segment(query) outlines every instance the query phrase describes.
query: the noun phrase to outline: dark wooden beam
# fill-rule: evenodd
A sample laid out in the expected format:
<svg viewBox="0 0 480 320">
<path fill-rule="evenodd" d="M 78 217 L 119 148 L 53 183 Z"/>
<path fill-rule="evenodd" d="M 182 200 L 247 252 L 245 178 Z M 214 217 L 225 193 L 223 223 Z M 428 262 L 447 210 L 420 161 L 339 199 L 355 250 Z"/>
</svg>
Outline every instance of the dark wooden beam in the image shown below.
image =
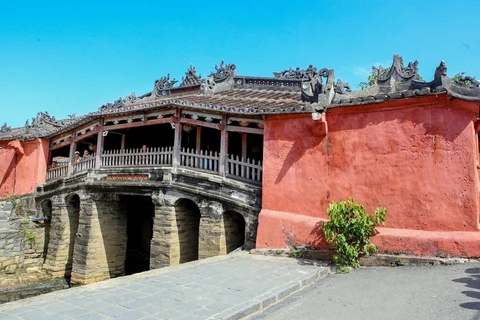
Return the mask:
<svg viewBox="0 0 480 320">
<path fill-rule="evenodd" d="M 206 127 L 215 129 L 220 130 L 219 124 L 206 122 L 192 119 L 186 118 L 180 118 L 180 122 L 183 123 L 190 124 L 190 125 Z"/>
<path fill-rule="evenodd" d="M 246 133 L 257 134 L 262 134 L 263 136 L 263 129 L 258 128 L 242 127 L 237 126 L 227 125 L 227 131 L 234 132 Z"/>
<path fill-rule="evenodd" d="M 98 127 L 93 130 L 80 136 L 75 137 L 73 140 L 74 142 L 78 142 L 91 136 L 98 134 L 99 130 L 99 128 Z"/>
<path fill-rule="evenodd" d="M 116 130 L 130 128 L 149 125 L 155 125 L 169 123 L 175 122 L 175 121 L 174 117 L 168 117 L 170 118 L 165 118 L 152 120 L 148 120 L 144 122 L 141 121 L 139 122 L 126 123 L 114 125 L 109 125 L 104 127 L 104 130 Z"/>
<path fill-rule="evenodd" d="M 65 146 L 70 145 L 72 141 L 70 136 L 67 141 L 62 142 L 50 147 L 50 151 L 56 150 Z"/>
</svg>

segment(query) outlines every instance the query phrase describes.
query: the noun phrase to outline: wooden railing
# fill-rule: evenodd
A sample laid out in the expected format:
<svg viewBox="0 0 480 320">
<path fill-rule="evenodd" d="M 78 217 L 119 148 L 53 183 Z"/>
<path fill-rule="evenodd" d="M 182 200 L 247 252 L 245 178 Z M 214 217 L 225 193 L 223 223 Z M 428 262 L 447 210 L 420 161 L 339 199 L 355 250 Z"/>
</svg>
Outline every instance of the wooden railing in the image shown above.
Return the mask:
<svg viewBox="0 0 480 320">
<path fill-rule="evenodd" d="M 262 182 L 262 165 L 260 159 L 256 164 L 256 161 L 252 159 L 247 158 L 246 160 L 238 156 L 229 155 L 227 159 L 227 170 L 226 172 L 227 176 L 231 176 L 236 177 L 243 179 L 257 181 Z"/>
<path fill-rule="evenodd" d="M 102 155 L 102 160 L 101 167 L 121 167 L 130 166 L 128 167 L 147 166 L 172 165 L 173 147 L 155 147 L 153 148 L 149 148 L 146 152 L 139 149 L 107 150 L 105 150 Z"/>
<path fill-rule="evenodd" d="M 68 172 L 68 164 L 63 164 L 65 165 L 59 165 L 55 167 L 53 167 L 47 168 L 47 171 L 46 180 L 52 180 L 63 177 L 66 177 Z"/>
<path fill-rule="evenodd" d="M 73 165 L 73 172 L 75 173 L 85 171 L 92 168 L 95 168 L 96 162 L 96 156 L 94 153 L 86 158 L 82 158 L 79 162 L 75 162 Z"/>
<path fill-rule="evenodd" d="M 219 170 L 219 153 L 212 151 L 200 150 L 197 152 L 193 149 L 186 148 L 182 148 L 180 152 L 180 166 L 194 168 L 202 170 L 218 172 Z"/>
<path fill-rule="evenodd" d="M 154 147 L 144 151 L 137 149 L 107 150 L 102 152 L 100 167 L 110 168 L 121 167 L 140 167 L 173 166 L 173 147 Z M 211 151 L 182 148 L 179 153 L 179 166 L 218 174 L 221 172 L 219 167 L 220 161 L 220 156 L 218 152 Z M 230 178 L 254 182 L 258 183 L 262 181 L 262 162 L 251 159 L 233 155 L 229 155 L 226 160 L 225 175 Z M 96 157 L 95 154 L 86 159 L 82 159 L 79 163 L 73 163 L 73 173 L 85 171 L 96 167 Z M 68 164 L 47 169 L 46 181 L 68 176 Z"/>
</svg>

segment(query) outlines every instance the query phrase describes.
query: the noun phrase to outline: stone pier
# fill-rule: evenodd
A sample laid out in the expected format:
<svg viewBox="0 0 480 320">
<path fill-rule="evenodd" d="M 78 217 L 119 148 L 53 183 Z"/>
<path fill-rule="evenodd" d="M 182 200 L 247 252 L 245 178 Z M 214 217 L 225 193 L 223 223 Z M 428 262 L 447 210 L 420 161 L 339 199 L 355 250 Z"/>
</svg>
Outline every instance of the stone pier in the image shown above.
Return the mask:
<svg viewBox="0 0 480 320">
<path fill-rule="evenodd" d="M 119 202 L 118 196 L 114 194 L 106 194 L 96 193 L 81 196 L 80 215 L 78 230 L 75 241 L 73 266 L 71 282 L 75 284 L 85 284 L 124 275 L 125 271 L 125 262 L 127 242 L 127 220 L 125 211 Z"/>
</svg>

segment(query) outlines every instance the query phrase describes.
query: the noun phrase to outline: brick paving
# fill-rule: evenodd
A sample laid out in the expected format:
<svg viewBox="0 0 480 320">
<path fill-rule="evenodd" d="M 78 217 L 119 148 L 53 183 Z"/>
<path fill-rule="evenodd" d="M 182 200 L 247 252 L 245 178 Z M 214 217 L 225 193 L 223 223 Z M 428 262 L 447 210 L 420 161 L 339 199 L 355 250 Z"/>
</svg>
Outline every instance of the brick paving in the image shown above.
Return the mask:
<svg viewBox="0 0 480 320">
<path fill-rule="evenodd" d="M 316 280 L 328 272 L 327 268 L 301 263 L 294 259 L 250 255 L 244 251 L 230 255 L 215 257 L 171 267 L 153 270 L 129 276 L 112 279 L 97 283 L 46 294 L 0 305 L 0 319 L 140 319 L 144 320 L 151 319 L 239 319 L 263 309 Z"/>
</svg>

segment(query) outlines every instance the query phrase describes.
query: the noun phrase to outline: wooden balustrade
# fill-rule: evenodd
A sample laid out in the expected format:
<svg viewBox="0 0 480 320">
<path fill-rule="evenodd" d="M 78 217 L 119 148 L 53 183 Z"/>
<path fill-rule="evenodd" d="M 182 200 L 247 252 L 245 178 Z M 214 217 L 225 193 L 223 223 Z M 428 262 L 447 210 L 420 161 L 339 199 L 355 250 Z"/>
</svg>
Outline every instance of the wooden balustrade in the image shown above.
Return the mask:
<svg viewBox="0 0 480 320">
<path fill-rule="evenodd" d="M 73 164 L 73 172 L 75 173 L 85 171 L 92 168 L 95 168 L 96 162 L 96 156 L 95 154 L 91 154 L 91 155 L 85 158 L 82 158 L 80 161 Z"/>
<path fill-rule="evenodd" d="M 47 171 L 46 180 L 52 180 L 63 177 L 66 177 L 68 172 L 68 164 L 64 164 L 66 165 L 60 165 L 55 167 L 51 167 L 47 168 Z"/>
<path fill-rule="evenodd" d="M 249 180 L 257 181 L 262 182 L 262 165 L 260 159 L 256 164 L 254 160 L 249 158 L 245 159 L 239 156 L 229 155 L 227 159 L 227 171 L 226 169 L 227 176 L 231 176 Z"/>
<path fill-rule="evenodd" d="M 121 167 L 140 167 L 173 166 L 173 147 L 154 147 L 144 151 L 138 149 L 104 150 L 101 156 L 101 163 L 100 167 L 110 168 Z M 225 172 L 227 177 L 237 179 L 258 183 L 262 181 L 262 162 L 251 159 L 233 155 L 228 155 L 226 161 L 226 168 Z M 194 149 L 182 148 L 179 153 L 179 166 L 184 167 L 193 168 L 197 170 L 215 173 L 219 173 L 219 164 L 220 156 L 218 152 L 203 150 L 197 151 Z M 94 153 L 89 158 L 83 159 L 78 163 L 73 163 L 73 173 L 82 172 L 96 167 L 96 157 Z M 68 165 L 63 165 L 47 169 L 46 181 L 68 176 Z"/>
<path fill-rule="evenodd" d="M 218 152 L 203 150 L 199 150 L 197 153 L 195 149 L 182 148 L 180 152 L 180 166 L 194 168 L 202 170 L 218 172 L 219 170 L 219 161 L 220 157 Z"/>
<path fill-rule="evenodd" d="M 173 147 L 154 147 L 147 150 L 146 152 L 139 149 L 106 150 L 102 154 L 102 160 L 101 167 L 130 167 L 149 166 L 172 165 Z"/>
</svg>

